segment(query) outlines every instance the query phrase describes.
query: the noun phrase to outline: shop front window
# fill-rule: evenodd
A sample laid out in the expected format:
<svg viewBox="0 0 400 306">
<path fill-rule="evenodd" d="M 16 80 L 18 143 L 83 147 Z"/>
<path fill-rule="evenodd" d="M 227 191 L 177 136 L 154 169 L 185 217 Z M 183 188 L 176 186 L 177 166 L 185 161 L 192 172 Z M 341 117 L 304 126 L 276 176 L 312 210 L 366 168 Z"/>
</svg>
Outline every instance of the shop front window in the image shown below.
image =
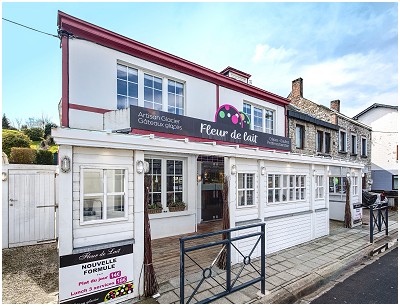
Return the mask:
<svg viewBox="0 0 400 306">
<path fill-rule="evenodd" d="M 305 200 L 306 191 L 306 187 L 305 183 L 306 177 L 305 175 L 299 175 L 277 174 L 268 174 L 267 181 L 267 202 L 268 204 L 289 202 L 299 200 Z"/>
<path fill-rule="evenodd" d="M 334 194 L 345 194 L 346 192 L 346 177 L 329 177 L 329 193 Z"/>
<path fill-rule="evenodd" d="M 251 206 L 255 205 L 254 192 L 255 192 L 254 185 L 255 187 L 254 179 L 255 175 L 254 174 L 244 173 L 239 173 L 238 176 L 238 206 L 240 207 Z"/>
<path fill-rule="evenodd" d="M 316 175 L 315 178 L 315 198 L 318 199 L 322 199 L 325 197 L 324 192 L 324 176 L 322 175 Z"/>
</svg>

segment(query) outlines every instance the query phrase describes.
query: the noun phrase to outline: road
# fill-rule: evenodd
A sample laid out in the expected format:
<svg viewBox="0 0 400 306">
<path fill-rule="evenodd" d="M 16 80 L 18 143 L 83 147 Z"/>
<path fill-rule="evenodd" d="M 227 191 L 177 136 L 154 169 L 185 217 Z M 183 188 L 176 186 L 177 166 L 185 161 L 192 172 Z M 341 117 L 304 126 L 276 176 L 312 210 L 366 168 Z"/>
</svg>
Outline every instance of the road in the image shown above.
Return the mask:
<svg viewBox="0 0 400 306">
<path fill-rule="evenodd" d="M 330 290 L 312 301 L 311 304 L 398 304 L 398 247 L 383 255 L 377 260 L 367 266 L 336 285 Z"/>
</svg>

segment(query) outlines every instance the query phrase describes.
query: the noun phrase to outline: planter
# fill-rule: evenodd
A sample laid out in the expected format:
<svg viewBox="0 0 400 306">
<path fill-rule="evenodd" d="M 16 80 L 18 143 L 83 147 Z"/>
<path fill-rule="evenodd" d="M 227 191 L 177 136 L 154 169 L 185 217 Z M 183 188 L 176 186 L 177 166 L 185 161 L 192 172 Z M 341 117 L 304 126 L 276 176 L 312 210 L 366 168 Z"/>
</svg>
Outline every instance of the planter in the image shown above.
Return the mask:
<svg viewBox="0 0 400 306">
<path fill-rule="evenodd" d="M 151 214 L 155 214 L 160 213 L 162 212 L 162 208 L 158 208 L 154 209 L 148 209 L 148 213 Z"/>
<path fill-rule="evenodd" d="M 184 211 L 185 209 L 185 207 L 183 206 L 179 206 L 181 207 L 169 207 L 169 211 L 171 212 Z"/>
</svg>

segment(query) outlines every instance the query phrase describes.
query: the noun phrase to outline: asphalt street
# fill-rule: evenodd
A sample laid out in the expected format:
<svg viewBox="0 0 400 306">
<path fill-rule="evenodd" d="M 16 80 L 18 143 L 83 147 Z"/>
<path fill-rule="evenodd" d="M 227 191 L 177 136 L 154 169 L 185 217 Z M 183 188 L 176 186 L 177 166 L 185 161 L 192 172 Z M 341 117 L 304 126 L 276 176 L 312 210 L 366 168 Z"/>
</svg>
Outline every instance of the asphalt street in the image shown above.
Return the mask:
<svg viewBox="0 0 400 306">
<path fill-rule="evenodd" d="M 337 284 L 330 290 L 311 302 L 311 304 L 398 304 L 398 247 L 383 255 L 377 260 L 352 275 L 342 282 Z"/>
</svg>

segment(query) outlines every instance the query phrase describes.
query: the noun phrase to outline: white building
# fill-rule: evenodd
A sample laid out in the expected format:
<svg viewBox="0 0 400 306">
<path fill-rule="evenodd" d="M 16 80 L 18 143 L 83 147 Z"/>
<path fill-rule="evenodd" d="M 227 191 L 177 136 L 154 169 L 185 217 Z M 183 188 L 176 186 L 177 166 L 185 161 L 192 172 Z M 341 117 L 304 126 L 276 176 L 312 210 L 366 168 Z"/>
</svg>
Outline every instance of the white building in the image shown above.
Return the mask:
<svg viewBox="0 0 400 306">
<path fill-rule="evenodd" d="M 77 282 L 70 277 L 78 271 L 90 272 L 88 264 L 104 255 L 104 250 L 124 246 L 125 278 L 120 279 L 134 283 L 134 295 L 138 294 L 138 286 L 143 260 L 144 176 L 151 175 L 150 204 L 162 205 L 162 212 L 150 215 L 152 239 L 196 231 L 197 224 L 203 221 L 221 218 L 221 179 L 226 175 L 229 180 L 230 223 L 232 227 L 246 223 L 266 222 L 266 249 L 270 253 L 329 234 L 329 201 L 328 176 L 333 172 L 347 173 L 353 177 L 352 202 L 360 202 L 362 164 L 328 158 L 290 154 L 290 139 L 286 137 L 286 106 L 290 100 L 250 85 L 248 74 L 229 67 L 219 73 L 96 26 L 59 11 L 58 22 L 62 39 L 62 127 L 53 130 L 55 141 L 60 145 L 59 154 L 61 161 L 59 204 L 60 228 L 59 232 L 60 272 L 60 300 L 67 301 L 80 297 L 80 302 L 95 298 L 105 291 L 96 291 L 96 297 L 84 286 L 92 281 L 82 276 L 85 281 Z M 170 211 L 171 202 L 183 202 L 187 205 L 183 211 Z M 144 173 L 145 162 L 149 163 L 149 174 Z M 84 265 L 77 266 L 83 257 Z M 88 251 L 93 258 L 89 262 Z M 65 282 L 73 284 L 67 288 Z"/>
<path fill-rule="evenodd" d="M 372 183 L 372 191 L 384 191 L 387 193 L 397 194 L 398 188 L 398 106 L 379 104 L 375 103 L 354 117 L 355 119 L 372 127 L 371 161 Z"/>
</svg>

